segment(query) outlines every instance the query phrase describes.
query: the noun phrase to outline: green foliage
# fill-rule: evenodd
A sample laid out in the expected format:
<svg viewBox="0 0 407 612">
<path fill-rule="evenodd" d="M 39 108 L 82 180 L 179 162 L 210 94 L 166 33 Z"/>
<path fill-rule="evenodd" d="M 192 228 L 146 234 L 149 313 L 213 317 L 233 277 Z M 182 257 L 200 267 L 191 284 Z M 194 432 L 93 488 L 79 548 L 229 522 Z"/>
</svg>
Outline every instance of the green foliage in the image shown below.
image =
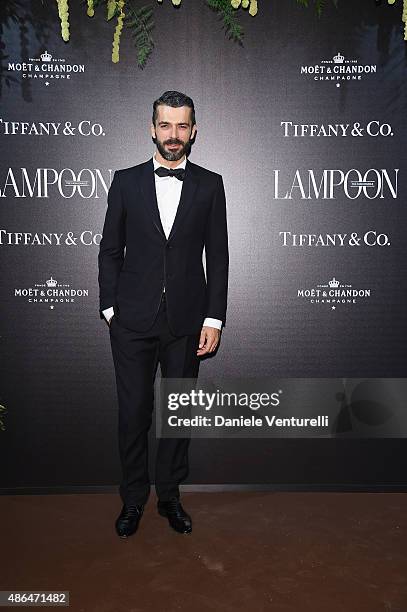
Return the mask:
<svg viewBox="0 0 407 612">
<path fill-rule="evenodd" d="M 324 4 L 324 0 L 315 0 L 315 10 L 319 18 L 321 16 Z"/>
<path fill-rule="evenodd" d="M 137 60 L 139 68 L 144 68 L 148 58 L 152 52 L 154 47 L 154 42 L 151 33 L 154 27 L 153 10 L 153 5 L 139 7 L 133 5 L 141 0 L 126 0 L 123 9 L 125 15 L 124 24 L 132 30 L 132 35 L 134 39 L 134 44 L 137 50 Z M 218 13 L 223 23 L 222 29 L 224 29 L 229 38 L 242 44 L 244 33 L 242 25 L 239 22 L 239 11 L 233 8 L 230 0 L 205 0 L 206 5 L 211 9 Z M 297 4 L 307 8 L 313 6 L 318 17 L 321 17 L 324 8 L 326 4 L 326 0 L 296 0 Z M 102 4 L 108 5 L 108 13 L 107 20 L 109 21 L 114 17 L 119 17 L 120 11 L 118 6 L 108 0 L 93 0 L 93 6 L 95 9 Z M 333 4 L 337 9 L 339 0 L 332 0 Z M 259 3 L 261 12 L 262 4 L 270 0 L 262 0 Z M 87 0 L 81 0 L 82 5 L 87 5 Z M 11 3 L 17 0 L 10 0 Z M 192 3 L 192 0 L 187 1 Z"/>
<path fill-rule="evenodd" d="M 219 13 L 223 21 L 223 25 L 225 32 L 229 34 L 229 38 L 242 44 L 243 34 L 243 27 L 238 23 L 237 12 L 231 5 L 230 0 L 206 0 L 208 6 L 213 10 Z"/>
<path fill-rule="evenodd" d="M 315 7 L 315 11 L 319 18 L 320 17 L 321 17 L 323 9 L 325 4 L 325 0 L 313 0 Z M 297 0 L 297 3 L 307 8 L 309 7 L 309 0 Z M 338 0 L 332 0 L 335 7 L 338 8 Z"/>
<path fill-rule="evenodd" d="M 134 9 L 126 6 L 127 10 L 124 22 L 127 27 L 131 28 L 134 41 L 137 51 L 137 59 L 139 68 L 144 68 L 148 57 L 151 53 L 154 46 L 154 42 L 150 32 L 154 29 L 153 8 L 150 6 L 144 6 L 138 9 Z"/>
</svg>

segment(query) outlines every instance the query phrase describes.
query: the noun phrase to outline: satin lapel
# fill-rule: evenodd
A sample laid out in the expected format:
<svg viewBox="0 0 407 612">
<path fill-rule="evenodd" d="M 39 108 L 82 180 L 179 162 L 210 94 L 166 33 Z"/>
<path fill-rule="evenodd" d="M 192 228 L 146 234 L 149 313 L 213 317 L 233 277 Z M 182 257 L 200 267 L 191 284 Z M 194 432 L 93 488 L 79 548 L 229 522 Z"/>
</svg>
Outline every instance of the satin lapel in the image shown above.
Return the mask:
<svg viewBox="0 0 407 612">
<path fill-rule="evenodd" d="M 198 184 L 198 180 L 194 173 L 190 163 L 187 158 L 185 172 L 185 176 L 182 187 L 180 199 L 173 225 L 168 239 L 170 241 L 174 234 L 179 228 L 192 206 L 194 197 Z"/>
<path fill-rule="evenodd" d="M 161 221 L 158 207 L 155 184 L 153 160 L 151 159 L 146 164 L 144 168 L 144 179 L 141 185 L 141 189 L 145 200 L 146 206 L 152 218 L 153 223 L 164 239 L 167 240 Z"/>
</svg>

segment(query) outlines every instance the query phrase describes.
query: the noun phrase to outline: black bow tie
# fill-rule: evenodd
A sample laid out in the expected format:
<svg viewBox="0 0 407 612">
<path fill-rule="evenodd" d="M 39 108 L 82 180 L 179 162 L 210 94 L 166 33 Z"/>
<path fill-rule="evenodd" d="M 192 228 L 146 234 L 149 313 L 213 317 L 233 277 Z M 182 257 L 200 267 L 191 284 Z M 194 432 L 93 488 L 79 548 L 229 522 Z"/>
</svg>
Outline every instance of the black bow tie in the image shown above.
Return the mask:
<svg viewBox="0 0 407 612">
<path fill-rule="evenodd" d="M 173 176 L 180 180 L 181 181 L 183 181 L 185 177 L 185 169 L 183 168 L 173 169 L 167 168 L 163 166 L 161 166 L 154 170 L 156 174 L 161 177 L 168 176 Z"/>
</svg>

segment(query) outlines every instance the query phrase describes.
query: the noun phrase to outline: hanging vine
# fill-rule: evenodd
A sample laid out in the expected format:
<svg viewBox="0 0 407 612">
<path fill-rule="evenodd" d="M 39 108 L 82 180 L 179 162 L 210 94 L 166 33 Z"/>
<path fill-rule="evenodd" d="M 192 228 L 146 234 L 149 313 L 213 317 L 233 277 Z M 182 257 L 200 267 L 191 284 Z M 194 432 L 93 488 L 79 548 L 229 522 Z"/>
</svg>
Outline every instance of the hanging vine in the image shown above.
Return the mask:
<svg viewBox="0 0 407 612">
<path fill-rule="evenodd" d="M 57 0 L 58 10 L 60 20 L 61 24 L 61 36 L 66 43 L 69 39 L 69 17 L 68 0 Z"/>
<path fill-rule="evenodd" d="M 120 58 L 120 43 L 124 25 L 132 30 L 132 34 L 137 53 L 137 63 L 140 68 L 144 68 L 148 57 L 152 52 L 154 45 L 152 34 L 154 26 L 152 5 L 135 8 L 132 4 L 134 0 L 86 0 L 87 10 L 87 15 L 92 18 L 95 14 L 95 8 L 100 4 L 106 4 L 106 17 L 108 22 L 116 17 L 116 23 L 113 37 L 111 62 L 118 63 Z M 247 10 L 250 15 L 254 17 L 258 12 L 258 0 L 206 0 L 207 6 L 218 13 L 223 23 L 223 28 L 228 35 L 230 39 L 242 43 L 244 33 L 242 25 L 238 21 L 237 9 L 241 8 Z M 58 7 L 58 12 L 61 24 L 61 34 L 63 39 L 66 43 L 70 39 L 69 26 L 69 11 L 68 0 L 56 0 Z M 180 7 L 182 0 L 170 0 L 174 7 Z M 157 0 L 160 5 L 164 0 Z"/>
<path fill-rule="evenodd" d="M 404 40 L 406 40 L 407 42 L 407 0 L 403 0 L 403 5 L 402 20 L 404 23 Z M 388 4 L 392 5 L 395 4 L 396 0 L 388 0 Z"/>
<path fill-rule="evenodd" d="M 125 13 L 123 12 L 124 4 L 125 4 L 124 0 L 118 0 L 116 3 L 116 7 L 118 11 L 117 22 L 115 29 L 112 46 L 112 61 L 116 64 L 119 60 L 119 56 L 120 40 L 123 27 L 123 22 L 125 17 Z"/>
</svg>

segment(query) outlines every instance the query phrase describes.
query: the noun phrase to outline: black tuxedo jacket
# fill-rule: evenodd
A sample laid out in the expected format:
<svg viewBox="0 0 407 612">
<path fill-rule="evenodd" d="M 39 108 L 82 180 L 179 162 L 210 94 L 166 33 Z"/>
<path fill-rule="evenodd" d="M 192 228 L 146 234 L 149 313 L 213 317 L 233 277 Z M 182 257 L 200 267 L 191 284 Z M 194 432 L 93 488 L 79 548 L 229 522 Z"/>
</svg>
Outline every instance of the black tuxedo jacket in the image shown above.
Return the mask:
<svg viewBox="0 0 407 612">
<path fill-rule="evenodd" d="M 100 317 L 103 318 L 102 310 L 112 306 L 124 326 L 136 331 L 147 331 L 152 325 L 158 311 L 164 286 L 169 324 L 174 336 L 199 333 L 205 317 L 212 317 L 226 321 L 229 260 L 225 192 L 221 175 L 206 169 L 187 160 L 180 200 L 172 229 L 167 240 L 161 223 L 156 194 L 153 158 L 143 163 L 120 170 L 116 170 L 108 193 L 108 205 L 102 233 L 98 258 L 99 270 L 98 278 L 100 291 Z M 202 254 L 205 245 L 206 277 L 203 269 Z"/>
</svg>

